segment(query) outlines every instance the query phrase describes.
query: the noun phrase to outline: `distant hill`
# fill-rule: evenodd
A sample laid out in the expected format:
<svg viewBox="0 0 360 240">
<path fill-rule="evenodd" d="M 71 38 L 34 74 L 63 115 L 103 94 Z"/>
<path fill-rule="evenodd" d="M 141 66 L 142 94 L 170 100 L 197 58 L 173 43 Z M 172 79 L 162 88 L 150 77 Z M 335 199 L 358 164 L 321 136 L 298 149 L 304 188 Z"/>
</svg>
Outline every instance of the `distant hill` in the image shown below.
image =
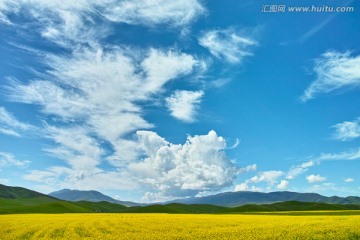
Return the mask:
<svg viewBox="0 0 360 240">
<path fill-rule="evenodd" d="M 12 199 L 31 198 L 37 198 L 35 197 L 42 198 L 48 198 L 54 200 L 56 200 L 52 197 L 47 196 L 49 195 L 42 194 L 25 188 L 19 187 L 13 187 L 7 186 L 0 184 L 0 198 L 8 199 Z"/>
<path fill-rule="evenodd" d="M 66 189 L 62 189 L 62 190 L 50 193 L 49 196 L 50 196 L 63 200 L 75 202 L 80 201 L 98 202 L 103 201 L 119 204 L 126 206 L 137 206 L 141 205 L 141 204 L 128 201 L 122 201 L 114 199 L 97 191 L 92 190 L 88 191 L 74 190 Z"/>
<path fill-rule="evenodd" d="M 30 190 L 25 188 L 5 186 L 0 184 L 0 214 L 15 213 L 80 213 L 103 212 L 119 212 L 123 211 L 128 208 L 122 205 L 105 202 L 100 202 L 96 203 L 83 201 L 81 202 L 70 202 L 61 200 L 54 197 L 50 196 Z"/>
<path fill-rule="evenodd" d="M 77 201 L 73 202 L 58 199 L 54 197 L 42 194 L 25 188 L 5 186 L 0 184 L 0 214 L 27 213 L 95 213 L 99 212 L 116 213 L 179 213 L 183 214 L 198 213 L 217 213 L 221 214 L 236 213 L 247 213 L 266 214 L 270 212 L 278 214 L 283 214 L 283 212 L 299 212 L 302 214 L 310 214 L 307 212 L 301 213 L 303 211 L 317 211 L 321 210 L 338 211 L 339 214 L 360 214 L 360 211 L 352 212 L 349 210 L 360 210 L 360 204 L 348 204 L 358 201 L 358 197 L 349 197 L 345 198 L 335 197 L 326 197 L 316 194 L 304 194 L 287 192 L 259 193 L 239 192 L 236 194 L 237 198 L 230 198 L 232 195 L 228 193 L 205 197 L 206 198 L 193 198 L 197 200 L 219 201 L 223 204 L 245 201 L 273 201 L 296 196 L 300 199 L 306 199 L 306 202 L 298 201 L 286 201 L 267 204 L 247 204 L 235 207 L 227 207 L 210 204 L 190 204 L 176 203 L 158 204 L 128 207 L 123 205 L 106 201 Z M 98 196 L 103 197 L 109 197 L 95 191 L 89 191 L 95 199 L 99 200 Z M 314 201 L 321 201 L 319 200 L 336 201 L 340 203 L 332 204 Z M 224 199 L 225 195 L 230 199 Z M 194 199 L 185 199 L 189 201 Z M 258 199 L 255 197 L 263 197 Z M 215 200 L 211 197 L 216 197 Z"/>
<path fill-rule="evenodd" d="M 175 200 L 167 203 L 199 204 L 206 204 L 222 206 L 230 207 L 234 207 L 249 204 L 269 204 L 279 202 L 289 201 L 310 202 L 318 202 L 334 204 L 360 204 L 360 197 L 346 197 L 344 198 L 335 196 L 329 197 L 324 196 L 314 193 L 301 193 L 284 191 L 280 192 L 272 192 L 268 193 L 258 192 L 238 191 L 240 192 L 230 192 L 222 193 L 214 195 L 202 197 L 197 197 Z"/>
<path fill-rule="evenodd" d="M 250 204 L 232 208 L 228 208 L 227 212 L 262 212 L 285 211 L 321 211 L 328 210 L 326 211 L 345 210 L 360 210 L 360 205 L 349 204 L 345 205 L 341 204 L 333 204 L 323 203 L 309 202 L 289 201 L 284 202 L 280 202 L 271 204 L 261 204 L 263 205 Z"/>
<path fill-rule="evenodd" d="M 90 211 L 79 206 L 57 199 L 53 197 L 30 190 L 25 188 L 5 186 L 0 184 L 0 213 L 51 213 L 74 212 L 90 212 Z"/>
<path fill-rule="evenodd" d="M 169 203 L 171 204 L 159 205 L 159 204 L 144 206 L 130 207 L 125 211 L 128 213 L 183 213 L 181 214 L 188 213 L 220 213 L 229 211 L 229 208 L 219 206 L 202 204 L 191 204 L 191 205 L 175 203 Z"/>
</svg>

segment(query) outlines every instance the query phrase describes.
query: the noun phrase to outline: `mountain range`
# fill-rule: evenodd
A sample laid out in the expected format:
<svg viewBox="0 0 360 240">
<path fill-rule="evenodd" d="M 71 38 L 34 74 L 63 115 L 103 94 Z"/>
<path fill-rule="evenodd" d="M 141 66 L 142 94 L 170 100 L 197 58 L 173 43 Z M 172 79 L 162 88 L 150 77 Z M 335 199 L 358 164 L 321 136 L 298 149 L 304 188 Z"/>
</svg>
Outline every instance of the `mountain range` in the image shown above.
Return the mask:
<svg viewBox="0 0 360 240">
<path fill-rule="evenodd" d="M 119 213 L 224 213 L 239 213 L 250 212 L 260 214 L 259 212 L 307 211 L 330 210 L 360 210 L 359 198 L 360 197 L 349 197 L 345 198 L 337 197 L 326 197 L 316 194 L 305 194 L 289 192 L 259 193 L 246 192 L 226 193 L 200 198 L 190 198 L 186 199 L 187 203 L 170 203 L 152 204 L 128 207 L 123 205 L 102 200 L 103 198 L 109 200 L 110 197 L 95 191 L 64 190 L 59 192 L 63 195 L 67 192 L 75 201 L 68 201 L 59 199 L 55 197 L 36 192 L 25 188 L 5 186 L 0 184 L 0 214 L 29 213 L 94 213 L 98 212 Z M 247 204 L 235 207 L 220 206 L 220 203 L 224 205 L 243 202 L 250 201 L 265 202 L 277 201 L 279 202 L 264 204 Z M 294 196 L 301 200 L 311 200 L 314 202 L 294 200 L 279 201 L 282 199 L 294 198 Z M 343 212 L 338 214 L 360 214 L 360 211 L 354 212 Z M 328 203 L 320 202 L 320 200 L 335 201 L 338 203 Z M 206 201 L 219 203 L 217 204 L 205 204 Z M 197 200 L 202 202 L 201 204 L 189 202 Z M 82 196 L 88 200 L 78 200 Z M 310 214 L 305 212 L 295 214 Z M 111 198 L 110 200 L 119 201 Z"/>
<path fill-rule="evenodd" d="M 97 191 L 92 190 L 88 191 L 73 190 L 67 189 L 63 189 L 58 191 L 52 192 L 48 195 L 62 200 L 71 201 L 73 202 L 82 201 L 99 202 L 104 201 L 112 203 L 120 204 L 126 206 L 139 206 L 143 204 L 127 201 L 122 201 L 114 199 Z"/>
<path fill-rule="evenodd" d="M 360 197 L 339 197 L 335 196 L 329 197 L 324 196 L 314 193 L 303 193 L 283 191 L 281 192 L 272 192 L 268 193 L 258 192 L 240 191 L 242 192 L 228 192 L 202 197 L 185 198 L 166 202 L 155 203 L 161 205 L 173 203 L 190 204 L 206 204 L 227 207 L 235 207 L 250 204 L 268 204 L 287 201 L 312 202 L 335 204 L 360 204 Z M 104 201 L 121 204 L 127 206 L 137 206 L 148 205 L 150 204 L 145 204 L 130 202 L 116 200 L 97 191 L 85 191 L 64 189 L 59 191 L 50 193 L 49 195 L 63 200 L 72 201 L 90 201 L 95 202 Z"/>
<path fill-rule="evenodd" d="M 267 193 L 259 192 L 240 191 L 238 192 L 228 192 L 202 197 L 195 197 L 175 200 L 171 201 L 172 203 L 193 204 L 207 204 L 230 207 L 234 207 L 243 205 L 248 204 L 269 204 L 279 202 L 289 201 L 312 202 L 335 204 L 360 204 L 360 197 L 351 196 L 347 197 L 343 197 L 333 196 L 329 197 L 323 196 L 319 194 L 313 193 L 303 193 L 283 191 L 277 192 L 271 192 Z"/>
</svg>

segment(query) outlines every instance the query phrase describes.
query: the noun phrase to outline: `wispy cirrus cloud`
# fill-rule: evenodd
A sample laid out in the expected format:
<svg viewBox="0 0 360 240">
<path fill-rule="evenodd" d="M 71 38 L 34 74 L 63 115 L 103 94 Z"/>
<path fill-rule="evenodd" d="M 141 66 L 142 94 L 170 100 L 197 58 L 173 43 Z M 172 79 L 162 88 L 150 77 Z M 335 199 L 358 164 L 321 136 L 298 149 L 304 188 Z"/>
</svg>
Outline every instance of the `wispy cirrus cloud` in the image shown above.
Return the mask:
<svg viewBox="0 0 360 240">
<path fill-rule="evenodd" d="M 147 189 L 146 199 L 187 196 L 192 196 L 204 191 L 218 189 L 231 185 L 235 178 L 242 170 L 235 167 L 227 157 L 225 152 L 226 146 L 225 140 L 212 130 L 208 135 L 189 137 L 186 143 L 182 145 L 169 143 L 154 132 L 140 130 L 154 127 L 143 116 L 143 106 L 137 102 L 151 101 L 164 91 L 164 85 L 168 82 L 195 72 L 199 61 L 190 55 L 178 52 L 155 49 L 150 49 L 142 58 L 130 58 L 129 53 L 117 48 L 106 50 L 98 48 L 95 49 L 83 49 L 70 57 L 47 55 L 49 69 L 46 73 L 51 80 L 33 80 L 26 84 L 17 82 L 9 86 L 11 100 L 28 104 L 38 105 L 45 116 L 53 116 L 63 123 L 62 126 L 45 125 L 45 135 L 54 145 L 44 149 L 48 153 L 64 161 L 69 167 L 52 167 L 46 170 L 35 170 L 26 175 L 24 179 L 49 184 L 56 184 L 62 186 L 75 186 L 82 189 L 101 187 L 98 183 L 116 176 L 121 179 L 131 179 L 139 189 Z M 114 168 L 105 170 L 100 167 L 104 160 Z M 111 145 L 113 151 L 105 150 L 102 143 L 104 141 Z M 123 189 L 125 186 L 118 186 L 114 189 Z"/>
<path fill-rule="evenodd" d="M 360 118 L 355 119 L 357 120 L 351 121 L 345 121 L 341 123 L 336 124 L 332 126 L 335 130 L 334 138 L 338 140 L 345 141 L 347 141 L 355 139 L 359 137 L 360 137 Z"/>
<path fill-rule="evenodd" d="M 50 70 L 46 73 L 49 80 L 34 80 L 27 84 L 15 82 L 7 88 L 10 92 L 9 97 L 12 101 L 38 105 L 45 115 L 54 116 L 65 122 L 73 122 L 73 124 L 79 124 L 87 136 L 94 135 L 110 143 L 116 151 L 111 159 L 114 164 L 114 157 L 122 154 L 120 149 L 125 149 L 123 136 L 139 129 L 148 129 L 154 126 L 143 118 L 143 110 L 138 101 L 151 101 L 155 96 L 163 91 L 163 86 L 168 82 L 184 75 L 190 74 L 195 71 L 198 61 L 190 55 L 178 52 L 155 49 L 150 49 L 137 64 L 136 59 L 129 57 L 130 53 L 118 48 L 108 50 L 98 47 L 94 48 L 87 48 L 76 51 L 70 56 L 47 55 L 47 63 Z M 62 128 L 61 133 L 68 131 L 69 137 L 72 133 L 73 129 Z M 49 134 L 56 141 L 57 134 Z M 63 146 L 67 141 L 58 143 Z M 125 154 L 130 151 L 124 150 Z"/>
<path fill-rule="evenodd" d="M 123 173 L 116 171 L 106 171 L 99 168 L 95 168 L 90 171 L 80 171 L 70 168 L 57 166 L 53 166 L 45 170 L 33 170 L 24 176 L 24 179 L 30 181 L 40 183 L 42 187 L 45 185 L 49 189 L 56 190 L 60 188 L 66 188 L 88 190 L 100 189 L 123 190 L 130 190 L 139 189 L 138 184 L 129 176 L 125 173 Z"/>
<path fill-rule="evenodd" d="M 159 0 L 151 1 L 104 0 L 96 1 L 83 0 L 77 1 L 69 1 L 21 0 L 16 2 L 5 0 L 0 4 L 0 17 L 2 21 L 17 27 L 21 24 L 32 26 L 31 33 L 36 32 L 44 39 L 62 46 L 53 52 L 41 52 L 41 74 L 35 73 L 35 77 L 24 81 L 12 80 L 7 89 L 10 101 L 36 106 L 38 112 L 44 120 L 44 128 L 42 132 L 50 145 L 42 150 L 63 161 L 45 169 L 33 170 L 23 177 L 27 180 L 37 182 L 47 187 L 89 189 L 135 189 L 146 193 L 145 198 L 149 200 L 193 196 L 202 192 L 218 190 L 231 185 L 238 174 L 254 169 L 254 165 L 238 169 L 226 155 L 226 141 L 213 130 L 204 135 L 189 136 L 184 144 L 176 144 L 167 141 L 155 132 L 148 130 L 157 127 L 146 118 L 146 107 L 150 105 L 154 107 L 161 97 L 170 95 L 167 85 L 171 82 L 191 76 L 195 77 L 206 68 L 206 63 L 194 55 L 174 49 L 155 47 L 138 48 L 102 42 L 112 32 L 111 23 L 120 23 L 150 27 L 185 28 L 198 17 L 207 12 L 201 2 L 196 0 L 187 0 L 179 2 Z M 171 113 L 179 113 L 181 105 L 187 111 L 175 115 L 185 121 L 192 121 L 196 119 L 196 108 L 205 92 L 200 90 L 175 98 L 179 101 L 172 105 Z M 236 34 L 228 37 L 238 46 L 251 44 L 249 39 L 243 39 Z M 250 54 L 239 50 L 240 58 L 231 61 L 241 61 L 244 56 Z M 35 49 L 32 54 L 39 54 Z M 176 89 L 170 90 L 176 93 Z"/>
<path fill-rule="evenodd" d="M 167 98 L 166 99 L 167 106 L 170 111 L 172 116 L 182 121 L 187 122 L 191 122 L 195 121 L 196 113 L 197 108 L 198 108 L 201 101 L 202 96 L 204 95 L 204 91 L 180 91 L 178 90 L 169 97 Z"/>
<path fill-rule="evenodd" d="M 198 40 L 200 45 L 208 49 L 212 55 L 219 59 L 222 59 L 230 63 L 241 63 L 245 57 L 252 56 L 252 48 L 259 44 L 251 37 L 236 31 L 231 28 L 227 29 L 217 30 L 212 30 L 205 32 L 200 36 Z"/>
<path fill-rule="evenodd" d="M 159 0 L 149 1 L 145 0 L 135 1 L 123 0 L 121 1 L 112 1 L 113 8 L 106 7 L 102 13 L 109 20 L 117 22 L 122 22 L 130 24 L 138 24 L 150 26 L 161 24 L 168 24 L 172 26 L 183 26 L 188 24 L 198 17 L 206 13 L 205 7 L 197 0 L 187 0 L 179 2 L 164 0 Z"/>
<path fill-rule="evenodd" d="M 2 168 L 9 167 L 21 167 L 19 168 L 27 167 L 30 162 L 31 161 L 25 160 L 19 160 L 11 153 L 4 152 L 0 152 L 0 170 L 1 172 Z"/>
<path fill-rule="evenodd" d="M 332 92 L 339 89 L 347 87 L 360 87 L 360 56 L 352 56 L 350 52 L 341 53 L 336 51 L 329 51 L 321 55 L 321 57 L 315 60 L 314 72 L 316 75 L 316 80 L 305 90 L 304 94 L 300 97 L 301 101 L 305 102 L 316 97 L 319 94 Z"/>
<path fill-rule="evenodd" d="M 18 120 L 9 112 L 3 107 L 0 106 L 0 133 L 17 137 L 20 137 L 22 133 L 31 129 L 35 129 L 32 125 L 21 122 Z"/>
<path fill-rule="evenodd" d="M 356 150 L 346 151 L 338 153 L 323 153 L 319 156 L 313 159 L 316 161 L 332 161 L 351 160 L 360 160 L 360 148 Z"/>
<path fill-rule="evenodd" d="M 311 167 L 312 167 L 316 164 L 315 163 L 314 161 L 306 161 L 308 162 L 303 162 L 303 163 L 299 165 L 295 165 L 290 168 L 286 175 L 286 179 L 291 180 L 289 179 L 293 179 L 309 170 L 307 169 Z"/>
<path fill-rule="evenodd" d="M 145 0 L 136 1 L 120 0 L 104 0 L 96 1 L 86 0 L 72 1 L 68 0 L 60 1 L 32 0 L 22 0 L 18 1 L 4 0 L 0 4 L 0 21 L 9 24 L 18 24 L 10 19 L 9 15 L 14 14 L 29 18 L 33 23 L 32 28 L 36 28 L 40 32 L 43 37 L 63 46 L 72 47 L 72 43 L 84 43 L 95 42 L 100 38 L 107 36 L 111 31 L 108 23 L 113 22 L 139 25 L 143 25 L 151 27 L 159 25 L 164 25 L 172 27 L 181 27 L 186 26 L 198 17 L 206 13 L 205 7 L 197 0 L 187 0 L 179 2 L 164 0 L 147 1 Z"/>
</svg>

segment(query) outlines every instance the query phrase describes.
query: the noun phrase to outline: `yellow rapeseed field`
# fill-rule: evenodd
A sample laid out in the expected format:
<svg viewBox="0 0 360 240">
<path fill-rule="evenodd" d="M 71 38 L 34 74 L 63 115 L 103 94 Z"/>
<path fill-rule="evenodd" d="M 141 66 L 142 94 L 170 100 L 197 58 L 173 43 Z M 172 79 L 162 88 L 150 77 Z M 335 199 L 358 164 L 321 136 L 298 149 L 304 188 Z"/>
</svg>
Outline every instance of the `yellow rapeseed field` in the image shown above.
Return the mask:
<svg viewBox="0 0 360 240">
<path fill-rule="evenodd" d="M 360 215 L 330 216 L 323 215 L 311 216 L 286 216 L 264 215 L 248 215 L 234 214 L 224 215 L 162 214 L 24 214 L 20 215 L 0 215 L 0 240 L 13 239 L 70 239 L 74 240 L 79 239 L 191 239 L 289 239 L 360 239 Z"/>
</svg>

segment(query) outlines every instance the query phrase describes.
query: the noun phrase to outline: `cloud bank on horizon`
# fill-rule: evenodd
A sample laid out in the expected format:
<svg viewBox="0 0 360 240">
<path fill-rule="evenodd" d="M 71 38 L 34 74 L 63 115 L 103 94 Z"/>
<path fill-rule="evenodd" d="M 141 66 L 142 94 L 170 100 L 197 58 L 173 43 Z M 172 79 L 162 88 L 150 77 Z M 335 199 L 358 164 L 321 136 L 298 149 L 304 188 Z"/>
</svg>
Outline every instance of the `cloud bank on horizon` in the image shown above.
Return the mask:
<svg viewBox="0 0 360 240">
<path fill-rule="evenodd" d="M 326 122 L 325 128 L 336 131 L 313 141 L 318 151 L 302 149 L 299 142 L 290 144 L 285 156 L 263 149 L 268 155 L 259 154 L 259 147 L 272 148 L 271 138 L 282 149 L 281 142 L 288 138 L 280 134 L 275 136 L 263 127 L 281 132 L 299 125 L 305 135 L 313 130 L 304 128 L 309 125 L 305 114 L 315 113 L 312 103 L 325 94 L 356 93 L 360 84 L 360 56 L 357 49 L 324 50 L 321 55 L 310 50 L 300 62 L 288 63 L 289 53 L 283 53 L 285 62 L 279 63 L 274 58 L 273 69 L 267 58 L 272 56 L 270 36 L 263 26 L 267 22 L 253 22 L 247 25 L 240 19 L 232 22 L 216 10 L 216 3 L 194 0 L 177 2 L 162 0 L 132 2 L 124 0 L 88 1 L 3 0 L 0 4 L 0 26 L 5 34 L 1 38 L 4 70 L 1 74 L 0 117 L 0 171 L 5 174 L 0 181 L 28 186 L 44 192 L 65 188 L 82 189 L 95 189 L 132 200 L 159 201 L 182 197 L 199 196 L 224 191 L 270 191 L 274 190 L 331 191 L 336 181 L 350 185 L 337 187 L 344 193 L 356 191 L 353 172 L 345 170 L 342 179 L 337 179 L 324 169 L 330 160 L 360 160 L 357 149 L 359 136 L 359 110 L 347 111 L 343 118 L 331 117 L 331 123 L 320 119 L 314 123 L 314 129 Z M 275 72 L 277 67 L 286 67 L 287 63 L 299 68 L 311 59 L 314 76 L 304 74 L 300 77 L 307 79 L 308 86 L 303 85 L 289 100 L 270 102 L 268 107 L 265 98 L 283 94 L 286 89 L 274 80 L 273 87 L 263 79 L 282 76 Z M 288 115 L 289 121 L 287 126 L 273 120 L 279 113 L 276 109 L 309 108 L 297 121 L 293 112 Z M 350 143 L 344 151 L 339 144 L 336 152 L 328 150 L 329 142 Z M 300 162 L 276 160 L 295 156 Z M 244 10 L 253 5 L 237 3 Z M 278 39 L 277 49 L 287 47 Z M 236 144 L 230 148 L 227 143 L 235 140 Z M 223 19 L 216 25 L 213 17 Z M 330 135 L 334 137 L 330 140 L 323 140 Z M 255 139 L 268 139 L 266 143 Z M 239 145 L 239 136 L 244 142 Z"/>
</svg>

